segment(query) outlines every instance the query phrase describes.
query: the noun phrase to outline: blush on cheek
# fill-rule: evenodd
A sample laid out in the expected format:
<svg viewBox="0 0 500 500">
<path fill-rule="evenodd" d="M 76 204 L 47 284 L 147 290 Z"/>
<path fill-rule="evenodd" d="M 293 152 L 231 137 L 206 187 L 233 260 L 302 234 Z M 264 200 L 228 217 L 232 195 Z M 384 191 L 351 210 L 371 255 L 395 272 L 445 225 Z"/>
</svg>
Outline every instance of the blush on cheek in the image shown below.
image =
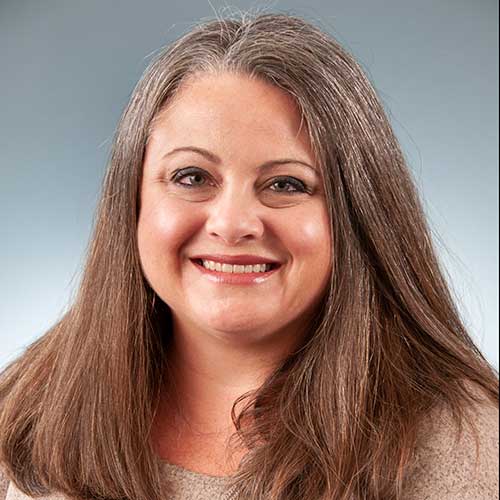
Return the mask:
<svg viewBox="0 0 500 500">
<path fill-rule="evenodd" d="M 297 246 L 301 248 L 306 255 L 312 252 L 316 252 L 327 244 L 329 240 L 329 228 L 316 218 L 317 219 L 303 219 L 296 222 L 295 227 L 295 238 Z"/>
<path fill-rule="evenodd" d="M 187 207 L 185 203 L 164 203 L 155 210 L 149 213 L 144 219 L 145 232 L 158 252 L 162 253 L 164 259 L 176 259 L 179 255 L 179 251 L 184 247 L 190 243 L 202 226 L 203 222 L 201 211 L 192 208 L 191 206 Z"/>
</svg>

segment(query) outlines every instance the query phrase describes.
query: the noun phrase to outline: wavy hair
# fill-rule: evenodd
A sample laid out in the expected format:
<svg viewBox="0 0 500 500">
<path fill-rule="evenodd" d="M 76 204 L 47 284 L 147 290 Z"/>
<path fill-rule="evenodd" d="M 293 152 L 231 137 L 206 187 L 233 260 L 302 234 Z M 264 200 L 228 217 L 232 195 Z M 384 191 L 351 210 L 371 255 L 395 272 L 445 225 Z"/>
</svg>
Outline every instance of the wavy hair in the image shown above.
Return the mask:
<svg viewBox="0 0 500 500">
<path fill-rule="evenodd" d="M 136 236 L 143 157 L 154 120 L 186 79 L 207 72 L 236 72 L 275 85 L 292 96 L 298 106 L 322 174 L 331 229 L 333 269 L 318 312 L 301 348 L 290 354 L 258 389 L 237 399 L 231 413 L 237 432 L 249 450 L 231 481 L 237 499 L 296 500 L 402 500 L 404 484 L 417 442 L 417 432 L 424 419 L 440 404 L 449 409 L 461 430 L 467 403 L 479 402 L 472 386 L 498 407 L 498 373 L 483 357 L 464 326 L 439 264 L 417 191 L 394 133 L 375 90 L 354 58 L 326 31 L 298 16 L 282 13 L 250 13 L 213 19 L 196 25 L 158 53 L 139 81 L 120 119 L 114 138 L 80 285 L 70 307 L 53 326 L 2 371 L 0 383 L 0 461 L 17 486 L 29 496 L 59 491 L 73 498 L 156 500 L 169 497 L 168 484 L 163 484 L 161 464 L 149 439 L 162 384 L 168 384 L 168 366 L 165 361 L 171 334 L 170 310 L 149 286 L 141 270 Z M 235 411 L 239 402 L 245 402 L 242 411 Z"/>
</svg>

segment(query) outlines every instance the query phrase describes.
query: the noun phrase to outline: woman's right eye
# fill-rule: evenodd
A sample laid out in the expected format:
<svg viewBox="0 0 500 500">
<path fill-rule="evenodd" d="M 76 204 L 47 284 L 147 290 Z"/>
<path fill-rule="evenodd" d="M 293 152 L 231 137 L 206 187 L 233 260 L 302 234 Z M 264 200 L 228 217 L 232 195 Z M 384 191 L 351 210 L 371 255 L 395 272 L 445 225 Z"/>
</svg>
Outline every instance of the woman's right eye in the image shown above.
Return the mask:
<svg viewBox="0 0 500 500">
<path fill-rule="evenodd" d="M 199 183 L 199 180 L 205 178 L 204 174 L 200 170 L 195 168 L 196 169 L 190 168 L 192 169 L 184 169 L 179 171 L 173 176 L 172 181 L 176 184 L 183 187 L 190 188 L 198 187 L 204 185 Z M 187 184 L 179 181 L 186 177 L 190 177 L 195 178 L 194 183 Z"/>
</svg>

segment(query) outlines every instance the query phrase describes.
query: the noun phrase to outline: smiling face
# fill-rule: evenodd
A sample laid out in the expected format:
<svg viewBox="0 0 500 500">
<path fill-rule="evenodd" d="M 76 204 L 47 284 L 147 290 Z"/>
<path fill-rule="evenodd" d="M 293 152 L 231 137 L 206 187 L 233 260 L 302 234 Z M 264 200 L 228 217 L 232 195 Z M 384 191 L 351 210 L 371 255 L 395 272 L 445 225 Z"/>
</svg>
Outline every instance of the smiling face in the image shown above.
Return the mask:
<svg viewBox="0 0 500 500">
<path fill-rule="evenodd" d="M 291 97 L 275 86 L 241 75 L 224 73 L 219 75 L 203 74 L 184 86 L 157 118 L 145 154 L 138 226 L 138 244 L 142 269 L 150 285 L 172 311 L 175 329 L 242 342 L 268 341 L 286 331 L 289 336 L 301 331 L 318 304 L 329 280 L 331 268 L 330 230 L 321 177 L 304 130 L 299 133 L 300 115 Z M 255 255 L 279 261 L 282 266 L 264 281 L 251 284 L 230 284 L 213 281 L 190 259 L 199 254 Z M 169 154 L 172 150 L 186 147 L 203 148 L 211 155 L 192 151 L 179 151 Z M 283 158 L 298 161 L 264 167 L 264 163 Z"/>
</svg>

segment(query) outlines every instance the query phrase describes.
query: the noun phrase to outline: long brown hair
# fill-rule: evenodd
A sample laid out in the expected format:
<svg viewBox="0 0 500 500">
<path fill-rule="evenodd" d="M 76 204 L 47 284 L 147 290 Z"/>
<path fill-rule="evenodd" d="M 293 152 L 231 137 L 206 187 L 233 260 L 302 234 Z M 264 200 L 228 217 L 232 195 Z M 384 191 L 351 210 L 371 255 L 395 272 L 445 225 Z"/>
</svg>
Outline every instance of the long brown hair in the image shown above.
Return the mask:
<svg viewBox="0 0 500 500">
<path fill-rule="evenodd" d="M 286 358 L 257 391 L 244 395 L 232 409 L 236 426 L 249 450 L 232 481 L 236 498 L 280 500 L 381 500 L 402 499 L 404 480 L 417 443 L 417 430 L 430 411 L 441 404 L 450 410 L 460 429 L 467 404 L 478 400 L 472 386 L 498 406 L 498 372 L 486 361 L 464 327 L 440 267 L 414 183 L 378 96 L 355 59 L 321 28 L 292 14 L 247 12 L 242 15 L 203 22 L 164 49 L 149 66 L 134 90 L 117 128 L 83 276 L 73 303 L 60 320 L 2 371 L 0 385 L 0 460 L 19 488 L 29 495 L 60 491 L 73 498 L 159 500 L 166 497 L 159 460 L 151 445 L 150 434 L 162 384 L 169 383 L 165 360 L 171 329 L 169 309 L 147 284 L 140 267 L 136 235 L 143 156 L 153 121 L 186 78 L 202 72 L 232 71 L 261 79 L 282 89 L 295 99 L 323 174 L 331 231 L 333 262 L 329 286 L 303 346 Z M 235 407 L 246 399 L 246 404 L 238 414 Z"/>
</svg>

